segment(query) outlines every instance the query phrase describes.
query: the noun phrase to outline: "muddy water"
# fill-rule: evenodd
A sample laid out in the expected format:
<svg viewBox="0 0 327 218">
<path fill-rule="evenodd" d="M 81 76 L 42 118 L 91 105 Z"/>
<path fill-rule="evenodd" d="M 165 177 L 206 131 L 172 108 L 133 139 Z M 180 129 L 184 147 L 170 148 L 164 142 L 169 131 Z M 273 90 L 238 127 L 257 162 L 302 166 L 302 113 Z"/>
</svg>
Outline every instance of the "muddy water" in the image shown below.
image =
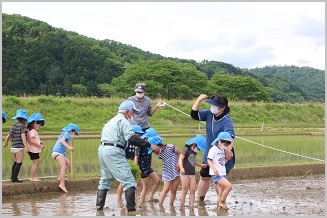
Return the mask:
<svg viewBox="0 0 327 218">
<path fill-rule="evenodd" d="M 183 210 L 179 205 L 180 190 L 177 194 L 177 197 L 173 206 L 168 205 L 169 195 L 167 195 L 164 205 L 160 207 L 158 203 L 148 202 L 142 207 L 137 204 L 137 211 L 127 215 L 124 196 L 122 202 L 118 201 L 114 190 L 108 192 L 105 208 L 101 214 L 95 210 L 95 206 L 96 190 L 82 193 L 71 191 L 68 194 L 54 193 L 19 196 L 2 199 L 2 215 L 29 216 L 123 216 L 131 215 L 140 216 L 233 216 L 240 215 L 251 216 L 255 215 L 268 216 L 299 216 L 316 215 L 323 216 L 325 213 L 325 175 L 310 175 L 302 177 L 290 177 L 252 180 L 242 180 L 233 184 L 233 189 L 228 196 L 226 204 L 230 208 L 226 213 L 216 209 L 216 195 L 212 183 L 206 198 L 205 205 L 199 205 L 195 202 L 195 208 L 191 209 L 186 206 Z M 159 198 L 159 193 L 156 193 L 156 198 Z M 188 204 L 188 195 L 185 203 Z M 141 192 L 139 187 L 138 193 Z"/>
</svg>

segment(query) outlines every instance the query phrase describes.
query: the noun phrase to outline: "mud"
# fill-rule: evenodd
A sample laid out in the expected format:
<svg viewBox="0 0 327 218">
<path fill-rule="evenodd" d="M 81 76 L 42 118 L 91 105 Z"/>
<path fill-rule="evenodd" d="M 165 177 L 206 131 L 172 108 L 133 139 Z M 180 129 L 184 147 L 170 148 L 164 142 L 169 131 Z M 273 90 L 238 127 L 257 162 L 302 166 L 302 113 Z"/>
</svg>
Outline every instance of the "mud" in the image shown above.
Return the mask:
<svg viewBox="0 0 327 218">
<path fill-rule="evenodd" d="M 306 164 L 297 164 L 277 166 L 269 166 L 241 168 L 236 168 L 232 170 L 228 176 L 228 179 L 233 183 L 246 179 L 255 179 L 277 177 L 302 176 L 320 174 L 325 174 L 325 163 L 308 163 Z M 22 183 L 2 182 L 2 197 L 14 197 L 17 195 L 32 194 L 39 193 L 56 192 L 60 191 L 58 187 L 58 182 L 56 178 L 50 179 L 44 179 L 39 182 L 35 182 L 25 181 Z M 82 191 L 93 190 L 97 189 L 99 178 L 84 178 L 82 179 L 71 179 L 68 181 L 66 181 L 66 188 L 69 190 L 78 190 Z M 199 176 L 198 171 L 196 177 L 198 182 Z M 117 186 L 116 182 L 113 186 Z M 138 186 L 141 186 L 140 182 Z"/>
<path fill-rule="evenodd" d="M 213 185 L 211 185 L 207 194 L 204 205 L 198 205 L 196 201 L 194 209 L 179 207 L 179 201 L 180 191 L 177 192 L 177 197 L 173 205 L 168 205 L 169 199 L 169 194 L 166 198 L 163 206 L 159 206 L 157 202 L 146 202 L 144 206 L 137 205 L 137 212 L 129 213 L 126 212 L 125 199 L 122 201 L 117 200 L 116 190 L 112 190 L 108 193 L 104 210 L 100 212 L 95 211 L 96 190 L 92 191 L 79 191 L 73 190 L 66 194 L 58 193 L 33 194 L 23 198 L 22 194 L 12 198 L 4 198 L 2 204 L 2 215 L 29 216 L 127 216 L 131 215 L 136 216 L 325 216 L 325 175 L 311 175 L 296 177 L 291 177 L 265 178 L 253 180 L 241 180 L 233 184 L 233 188 L 228 197 L 226 203 L 229 208 L 228 211 L 217 210 L 216 203 L 216 196 Z M 157 192 L 154 197 L 159 199 L 159 192 Z M 188 195 L 186 199 L 186 204 L 188 204 Z M 140 187 L 138 191 L 140 194 Z"/>
</svg>

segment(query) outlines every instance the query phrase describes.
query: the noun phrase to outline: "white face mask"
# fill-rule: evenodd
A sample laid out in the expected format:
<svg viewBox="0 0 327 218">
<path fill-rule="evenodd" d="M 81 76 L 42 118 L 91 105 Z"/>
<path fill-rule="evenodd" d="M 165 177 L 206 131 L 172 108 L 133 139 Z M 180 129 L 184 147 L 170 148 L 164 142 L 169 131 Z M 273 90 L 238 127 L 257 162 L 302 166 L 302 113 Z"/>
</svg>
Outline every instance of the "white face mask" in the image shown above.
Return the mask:
<svg viewBox="0 0 327 218">
<path fill-rule="evenodd" d="M 222 111 L 224 110 L 220 110 L 219 112 L 219 108 L 217 106 L 211 105 L 210 111 L 215 115 Z"/>
<path fill-rule="evenodd" d="M 75 134 L 70 134 L 70 138 L 73 139 L 75 136 Z"/>
<path fill-rule="evenodd" d="M 193 151 L 196 153 L 199 151 L 196 147 Z"/>
<path fill-rule="evenodd" d="M 139 98 L 143 98 L 144 94 L 145 93 L 136 93 L 136 97 Z"/>
<path fill-rule="evenodd" d="M 132 118 L 128 118 L 128 122 L 129 121 L 131 125 L 136 124 L 136 122 L 134 118 L 135 117 L 130 117 Z"/>
</svg>

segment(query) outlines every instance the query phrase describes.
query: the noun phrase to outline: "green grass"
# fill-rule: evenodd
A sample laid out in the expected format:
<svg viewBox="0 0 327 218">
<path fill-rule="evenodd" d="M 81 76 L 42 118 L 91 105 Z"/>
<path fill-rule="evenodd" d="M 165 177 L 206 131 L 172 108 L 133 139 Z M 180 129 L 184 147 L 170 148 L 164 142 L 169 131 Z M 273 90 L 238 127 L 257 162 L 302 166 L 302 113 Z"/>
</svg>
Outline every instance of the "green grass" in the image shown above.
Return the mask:
<svg viewBox="0 0 327 218">
<path fill-rule="evenodd" d="M 281 165 L 298 163 L 319 162 L 317 161 L 297 156 L 274 150 L 266 148 L 256 144 L 242 140 L 241 138 L 236 138 L 235 143 L 236 159 L 236 163 L 235 167 L 241 167 L 273 165 Z M 243 138 L 254 142 L 285 151 L 323 160 L 325 159 L 325 138 L 322 136 L 244 136 Z M 93 176 L 100 177 L 100 169 L 97 154 L 97 149 L 99 145 L 99 139 L 84 139 L 77 137 L 74 140 L 74 177 L 91 177 Z M 49 139 L 42 140 L 42 134 L 39 132 L 41 140 L 45 142 L 45 149 L 40 153 L 41 161 L 37 174 L 38 177 L 53 176 L 59 175 L 59 168 L 57 162 L 51 158 L 51 151 L 56 141 L 55 139 L 47 140 Z M 9 179 L 11 171 L 11 166 L 13 162 L 13 158 L 9 148 L 2 149 L 2 179 L 5 180 Z M 175 137 L 165 136 L 163 142 L 173 144 L 181 150 L 184 146 L 186 141 L 192 137 Z M 19 178 L 29 178 L 29 172 L 32 162 L 29 158 L 29 154 L 25 153 L 24 159 Z M 153 154 L 152 162 L 156 172 L 161 173 L 162 169 L 162 160 L 159 160 L 155 154 Z M 203 152 L 198 152 L 197 159 L 200 163 Z M 70 158 L 70 152 L 67 150 L 67 157 Z M 70 171 L 66 174 L 70 177 Z"/>
</svg>

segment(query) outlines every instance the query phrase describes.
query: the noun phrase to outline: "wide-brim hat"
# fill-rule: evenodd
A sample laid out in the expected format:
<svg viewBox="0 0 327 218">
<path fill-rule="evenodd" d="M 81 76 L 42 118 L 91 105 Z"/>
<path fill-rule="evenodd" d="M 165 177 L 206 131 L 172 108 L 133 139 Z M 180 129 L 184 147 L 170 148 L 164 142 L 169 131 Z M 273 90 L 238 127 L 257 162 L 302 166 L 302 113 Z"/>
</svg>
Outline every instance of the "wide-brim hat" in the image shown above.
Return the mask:
<svg viewBox="0 0 327 218">
<path fill-rule="evenodd" d="M 141 126 L 140 126 L 136 124 L 132 125 L 133 132 L 141 134 L 142 134 L 146 133 L 142 130 Z"/>
<path fill-rule="evenodd" d="M 157 133 L 155 129 L 153 128 L 148 128 L 148 130 L 147 128 L 145 132 L 141 137 L 142 139 L 147 138 L 149 138 L 157 135 Z"/>
<path fill-rule="evenodd" d="M 199 134 L 198 133 L 195 137 L 187 141 L 186 142 L 185 144 L 189 146 L 193 144 L 196 144 L 198 148 L 202 151 L 206 150 L 205 149 L 206 144 L 206 140 L 204 136 L 203 138 L 203 135 Z"/>
<path fill-rule="evenodd" d="M 26 120 L 28 119 L 28 117 L 27 112 L 23 109 L 18 109 L 16 112 L 16 116 L 12 117 L 12 119 L 22 118 Z"/>
<path fill-rule="evenodd" d="M 234 140 L 228 132 L 220 132 L 217 137 L 211 144 L 212 145 L 216 145 L 217 141 L 222 140 L 233 142 Z"/>
</svg>

